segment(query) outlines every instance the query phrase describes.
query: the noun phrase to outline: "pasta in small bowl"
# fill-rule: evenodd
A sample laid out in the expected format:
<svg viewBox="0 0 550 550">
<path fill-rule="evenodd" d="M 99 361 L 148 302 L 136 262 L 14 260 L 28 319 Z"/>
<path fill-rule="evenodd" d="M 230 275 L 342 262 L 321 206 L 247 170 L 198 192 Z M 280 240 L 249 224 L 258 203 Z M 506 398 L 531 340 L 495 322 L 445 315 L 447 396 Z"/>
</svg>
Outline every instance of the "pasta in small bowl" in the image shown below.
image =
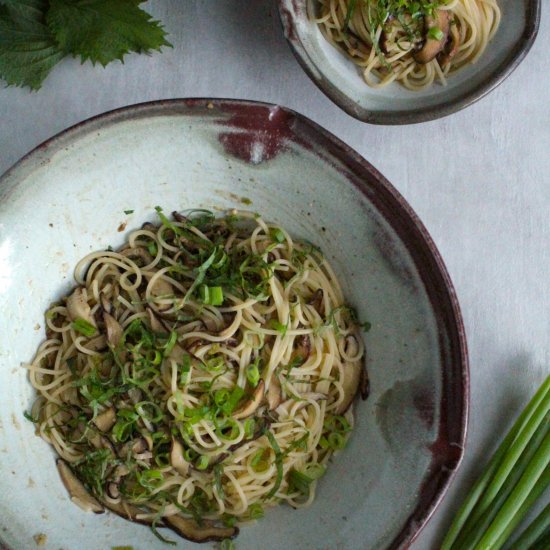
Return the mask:
<svg viewBox="0 0 550 550">
<path fill-rule="evenodd" d="M 488 93 L 503 81 L 522 61 L 535 40 L 540 20 L 540 0 L 438 0 L 434 1 L 360 0 L 280 0 L 279 9 L 286 37 L 296 57 L 306 72 L 327 96 L 350 115 L 362 121 L 377 124 L 407 124 L 437 119 L 467 107 Z"/>
</svg>

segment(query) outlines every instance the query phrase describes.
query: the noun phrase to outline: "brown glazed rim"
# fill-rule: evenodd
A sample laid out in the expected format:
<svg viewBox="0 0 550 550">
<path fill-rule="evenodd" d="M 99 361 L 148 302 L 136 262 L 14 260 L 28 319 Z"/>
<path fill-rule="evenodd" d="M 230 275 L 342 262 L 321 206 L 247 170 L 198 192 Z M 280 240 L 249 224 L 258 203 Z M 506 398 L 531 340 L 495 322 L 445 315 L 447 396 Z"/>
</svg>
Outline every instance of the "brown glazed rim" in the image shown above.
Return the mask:
<svg viewBox="0 0 550 550">
<path fill-rule="evenodd" d="M 438 436 L 431 448 L 432 460 L 419 490 L 419 502 L 388 549 L 407 549 L 431 516 L 444 495 L 462 459 L 466 436 L 469 401 L 469 371 L 465 330 L 457 297 L 444 263 L 430 235 L 416 214 L 397 190 L 373 166 L 350 147 L 329 132 L 307 118 L 291 110 L 270 104 L 243 100 L 225 99 L 194 98 L 153 101 L 121 108 L 93 117 L 58 134 L 37 147 L 25 156 L 0 178 L 0 188 L 21 169 L 32 168 L 35 157 L 42 160 L 81 135 L 91 133 L 120 122 L 157 116 L 213 114 L 220 113 L 224 116 L 224 125 L 231 126 L 232 116 L 246 121 L 246 131 L 267 133 L 284 146 L 285 139 L 304 145 L 313 144 L 311 150 L 346 176 L 349 182 L 373 204 L 397 234 L 411 255 L 425 287 L 437 322 L 442 364 L 442 387 Z M 229 123 L 225 118 L 229 114 Z"/>
<path fill-rule="evenodd" d="M 490 71 L 486 79 L 472 89 L 464 93 L 456 99 L 450 100 L 439 105 L 395 111 L 365 109 L 352 100 L 322 75 L 315 75 L 308 64 L 314 65 L 304 44 L 298 39 L 294 29 L 294 15 L 285 7 L 285 3 L 291 1 L 295 9 L 307 0 L 277 0 L 280 18 L 284 31 L 285 36 L 295 57 L 305 72 L 319 89 L 332 101 L 349 115 L 363 122 L 380 125 L 399 125 L 412 124 L 430 121 L 445 117 L 461 110 L 473 104 L 487 95 L 502 83 L 518 67 L 532 47 L 539 30 L 541 15 L 541 0 L 523 0 L 525 4 L 526 25 L 521 36 L 509 54 L 500 64 Z"/>
</svg>

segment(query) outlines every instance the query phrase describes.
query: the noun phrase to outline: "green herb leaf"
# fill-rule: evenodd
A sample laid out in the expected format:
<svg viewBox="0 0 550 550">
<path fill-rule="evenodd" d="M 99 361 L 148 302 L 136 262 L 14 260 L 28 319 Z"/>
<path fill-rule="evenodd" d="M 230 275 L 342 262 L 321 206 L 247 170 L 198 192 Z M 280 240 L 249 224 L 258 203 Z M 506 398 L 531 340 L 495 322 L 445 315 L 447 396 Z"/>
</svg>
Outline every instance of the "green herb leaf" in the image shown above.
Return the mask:
<svg viewBox="0 0 550 550">
<path fill-rule="evenodd" d="M 39 1 L 25 0 L 21 2 L 10 1 L 0 2 L 0 77 L 9 85 L 28 87 L 33 90 L 38 90 L 51 70 L 65 55 L 60 49 L 55 39 L 45 23 L 44 16 L 45 11 L 44 3 Z"/>
<path fill-rule="evenodd" d="M 104 66 L 117 59 L 122 60 L 125 55 L 131 52 L 148 53 L 154 50 L 160 50 L 162 46 L 171 46 L 166 39 L 166 34 L 161 24 L 140 8 L 135 0 L 51 0 L 47 20 L 49 26 L 63 50 L 78 57 L 83 61 L 90 60 L 94 63 L 99 63 Z"/>
<path fill-rule="evenodd" d="M 276 464 L 277 472 L 277 476 L 274 485 L 270 491 L 266 496 L 267 499 L 273 497 L 278 491 L 282 481 L 283 475 L 283 455 L 276 439 L 272 432 L 268 430 L 266 431 L 266 435 L 275 453 Z"/>
<path fill-rule="evenodd" d="M 134 213 L 134 210 L 124 210 L 124 214 L 129 215 Z"/>
</svg>

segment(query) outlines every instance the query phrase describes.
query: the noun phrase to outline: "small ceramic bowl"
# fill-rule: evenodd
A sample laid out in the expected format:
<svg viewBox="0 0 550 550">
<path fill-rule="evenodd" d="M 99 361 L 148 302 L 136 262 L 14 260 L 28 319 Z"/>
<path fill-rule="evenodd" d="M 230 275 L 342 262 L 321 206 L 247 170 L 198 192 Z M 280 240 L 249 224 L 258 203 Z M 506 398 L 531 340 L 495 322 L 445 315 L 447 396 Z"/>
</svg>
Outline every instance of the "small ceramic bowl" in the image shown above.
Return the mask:
<svg viewBox="0 0 550 550">
<path fill-rule="evenodd" d="M 238 549 L 304 550 L 405 548 L 416 535 L 442 497 L 462 457 L 468 404 L 468 372 L 465 337 L 457 300 L 443 262 L 423 225 L 396 190 L 367 162 L 339 140 L 303 116 L 276 106 L 236 100 L 172 100 L 134 106 L 97 117 L 66 131 L 34 150 L 0 179 L 0 365 L 0 496 L 0 540 L 12 550 L 34 548 L 33 535 L 46 534 L 46 549 L 73 548 L 88 550 L 129 545 L 136 549 L 165 549 L 146 527 L 126 522 L 113 514 L 88 515 L 71 503 L 58 477 L 51 448 L 34 434 L 33 425 L 22 417 L 33 399 L 33 391 L 21 363 L 30 360 L 44 335 L 44 310 L 73 286 L 73 270 L 78 260 L 90 251 L 123 245 L 126 232 L 155 217 L 154 208 L 158 204 L 168 211 L 200 207 L 217 210 L 240 208 L 261 212 L 266 219 L 282 224 L 295 236 L 318 244 L 334 265 L 348 299 L 373 326 L 365 336 L 372 393 L 367 401 L 356 403 L 356 428 L 347 447 L 335 460 L 320 483 L 314 505 L 301 511 L 282 506 L 268 511 L 266 519 L 241 530 Z"/>
<path fill-rule="evenodd" d="M 286 37 L 298 61 L 312 80 L 333 102 L 350 115 L 362 121 L 375 124 L 409 124 L 437 119 L 454 113 L 472 104 L 490 92 L 506 79 L 522 61 L 534 43 L 540 23 L 540 0 L 498 0 L 503 16 L 498 32 L 476 64 L 464 68 L 449 77 L 446 87 L 438 84 L 420 92 L 409 91 L 397 83 L 379 90 L 371 88 L 365 83 L 356 65 L 326 40 L 317 25 L 310 16 L 318 7 L 318 0 L 278 0 L 280 15 Z"/>
</svg>

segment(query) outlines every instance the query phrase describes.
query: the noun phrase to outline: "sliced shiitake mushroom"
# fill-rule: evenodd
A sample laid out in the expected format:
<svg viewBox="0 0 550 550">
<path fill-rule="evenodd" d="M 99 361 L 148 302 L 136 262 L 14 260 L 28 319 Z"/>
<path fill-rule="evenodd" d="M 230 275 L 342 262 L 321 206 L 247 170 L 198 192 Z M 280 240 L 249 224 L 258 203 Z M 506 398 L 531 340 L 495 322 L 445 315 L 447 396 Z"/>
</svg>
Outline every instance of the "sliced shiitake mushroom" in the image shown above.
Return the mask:
<svg viewBox="0 0 550 550">
<path fill-rule="evenodd" d="M 112 428 L 116 421 L 116 412 L 114 407 L 110 407 L 101 413 L 97 415 L 93 421 L 97 428 L 102 432 L 108 432 Z"/>
<path fill-rule="evenodd" d="M 167 281 L 161 277 L 157 277 L 150 290 L 151 295 L 153 299 L 161 299 L 171 298 L 174 294 L 174 290 L 171 284 Z M 156 303 L 156 309 L 160 312 L 168 310 L 172 307 L 172 303 Z"/>
<path fill-rule="evenodd" d="M 342 383 L 344 396 L 343 400 L 335 410 L 335 414 L 342 414 L 348 410 L 354 399 L 358 391 L 360 380 L 364 369 L 362 360 L 358 360 L 356 361 L 348 361 L 343 364 L 342 373 L 343 378 Z M 358 350 L 358 343 L 356 337 L 351 335 L 346 338 L 346 353 L 351 356 L 356 355 Z"/>
<path fill-rule="evenodd" d="M 135 261 L 142 267 L 149 264 L 153 261 L 153 258 L 149 252 L 145 248 L 141 247 L 136 247 L 134 248 L 126 248 L 118 252 L 123 256 L 129 258 Z"/>
<path fill-rule="evenodd" d="M 144 222 L 146 223 L 142 224 L 141 229 L 153 232 L 155 234 L 158 229 L 158 227 L 153 224 L 149 222 Z"/>
<path fill-rule="evenodd" d="M 273 410 L 277 408 L 281 402 L 282 398 L 282 394 L 281 387 L 279 380 L 275 373 L 274 373 L 270 381 L 269 387 L 266 393 L 266 399 L 268 404 L 269 410 Z"/>
<path fill-rule="evenodd" d="M 95 351 L 99 351 L 104 350 L 107 346 L 107 340 L 104 335 L 100 335 L 88 341 L 86 347 L 88 350 Z"/>
<path fill-rule="evenodd" d="M 68 315 L 72 322 L 80 318 L 95 327 L 97 326 L 94 318 L 91 313 L 91 309 L 87 301 L 87 297 L 86 290 L 82 287 L 77 287 L 67 299 L 66 303 Z"/>
<path fill-rule="evenodd" d="M 105 325 L 107 337 L 107 340 L 113 348 L 117 348 L 122 340 L 123 334 L 123 330 L 120 324 L 113 316 L 106 312 L 103 313 L 103 318 Z"/>
<path fill-rule="evenodd" d="M 115 482 L 109 482 L 107 485 L 106 489 L 106 493 L 108 497 L 114 500 L 116 500 L 120 498 L 120 491 L 119 484 Z"/>
<path fill-rule="evenodd" d="M 239 531 L 238 527 L 218 527 L 213 522 L 205 520 L 200 526 L 194 519 L 184 518 L 178 514 L 173 516 L 165 517 L 163 519 L 166 525 L 182 537 L 190 541 L 199 543 L 215 541 L 220 541 L 226 539 L 233 539 L 238 535 Z"/>
<path fill-rule="evenodd" d="M 106 313 L 111 313 L 112 309 L 112 303 L 103 292 L 100 295 L 100 300 L 101 306 Z"/>
<path fill-rule="evenodd" d="M 310 298 L 309 303 L 322 317 L 324 314 L 323 309 L 324 297 L 324 293 L 322 289 L 317 289 Z"/>
<path fill-rule="evenodd" d="M 72 501 L 82 509 L 87 512 L 92 512 L 99 514 L 104 512 L 104 508 L 100 502 L 88 492 L 80 480 L 76 476 L 67 463 L 63 459 L 59 458 L 56 461 L 57 468 L 62 481 L 66 488 Z"/>
<path fill-rule="evenodd" d="M 183 455 L 184 451 L 182 444 L 178 440 L 173 437 L 170 455 L 170 461 L 173 468 L 180 474 L 185 477 L 188 475 L 189 469 L 189 463 L 185 459 Z"/>
<path fill-rule="evenodd" d="M 149 518 L 137 518 L 138 514 L 142 514 L 146 512 L 130 504 L 123 502 L 119 502 L 117 503 L 102 501 L 102 504 L 108 509 L 117 515 L 127 520 L 144 525 L 150 526 L 153 524 L 153 520 Z M 156 526 L 162 526 L 163 522 L 157 522 Z"/>
<path fill-rule="evenodd" d="M 460 44 L 460 35 L 456 24 L 451 26 L 451 28 L 449 36 L 444 48 L 437 57 L 439 63 L 442 68 L 447 67 L 458 51 Z"/>
<path fill-rule="evenodd" d="M 148 315 L 151 328 L 152 331 L 159 334 L 164 334 L 168 333 L 168 329 L 162 320 L 155 314 L 151 308 L 146 309 Z"/>
<path fill-rule="evenodd" d="M 444 48 L 447 42 L 452 15 L 449 10 L 436 9 L 433 16 L 425 16 L 424 24 L 425 38 L 421 49 L 413 54 L 415 61 L 422 64 L 426 64 L 433 60 Z M 434 38 L 430 36 L 431 29 L 438 29 L 441 33 L 441 38 Z"/>
<path fill-rule="evenodd" d="M 296 346 L 292 355 L 292 359 L 300 359 L 303 364 L 308 358 L 311 352 L 311 340 L 309 335 L 302 335 L 295 338 Z"/>
<path fill-rule="evenodd" d="M 257 409 L 260 405 L 264 396 L 264 389 L 265 385 L 263 380 L 260 380 L 253 393 L 250 399 L 248 400 L 236 410 L 233 414 L 233 418 L 237 420 L 246 418 L 253 414 Z"/>
</svg>

